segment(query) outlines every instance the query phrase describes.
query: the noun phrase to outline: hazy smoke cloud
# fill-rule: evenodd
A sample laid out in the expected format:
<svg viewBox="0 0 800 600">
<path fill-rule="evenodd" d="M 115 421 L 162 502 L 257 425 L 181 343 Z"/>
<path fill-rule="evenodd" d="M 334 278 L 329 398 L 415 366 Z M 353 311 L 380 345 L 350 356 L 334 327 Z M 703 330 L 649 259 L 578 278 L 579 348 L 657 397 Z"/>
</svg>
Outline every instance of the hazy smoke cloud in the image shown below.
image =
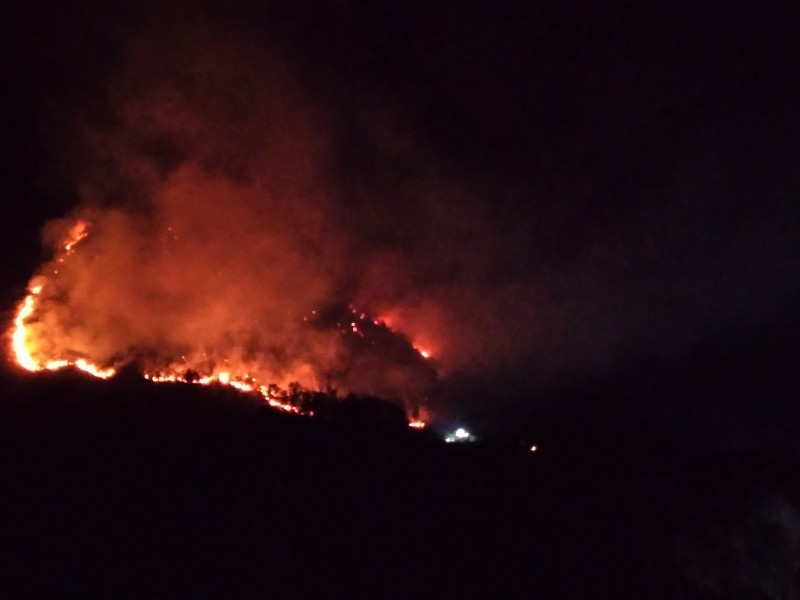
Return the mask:
<svg viewBox="0 0 800 600">
<path fill-rule="evenodd" d="M 680 358 L 695 343 L 730 329 L 757 330 L 765 316 L 785 310 L 796 289 L 791 268 L 791 221 L 781 204 L 760 212 L 741 201 L 732 211 L 727 200 L 745 193 L 732 179 L 749 155 L 704 131 L 672 140 L 668 157 L 658 143 L 672 125 L 683 127 L 691 112 L 683 100 L 646 101 L 617 70 L 618 55 L 583 55 L 567 86 L 522 29 L 494 54 L 483 52 L 495 39 L 481 28 L 483 13 L 470 17 L 483 38 L 476 48 L 470 35 L 439 48 L 438 29 L 422 27 L 428 13 L 414 10 L 383 56 L 396 61 L 386 83 L 362 52 L 382 45 L 371 37 L 390 34 L 350 20 L 371 13 L 367 5 L 325 4 L 326 14 L 305 28 L 287 18 L 282 36 L 270 33 L 270 16 L 283 14 L 277 3 L 252 24 L 210 1 L 205 12 L 187 4 L 158 8 L 111 31 L 119 31 L 98 98 L 63 108 L 76 127 L 57 144 L 70 183 L 80 190 L 81 208 L 47 230 L 51 243 L 79 217 L 90 221 L 90 236 L 60 269 L 56 283 L 43 293 L 48 309 L 40 324 L 62 348 L 112 363 L 130 355 L 237 361 L 269 378 L 325 383 L 319 372 L 336 373 L 340 385 L 393 395 L 400 389 L 427 390 L 430 372 L 380 352 L 355 359 L 338 332 L 309 327 L 303 318 L 328 306 L 354 304 L 432 353 L 441 376 L 493 383 L 508 373 L 529 383 L 608 371 L 644 356 Z M 435 99 L 449 92 L 442 104 L 478 121 L 471 130 L 458 131 L 458 119 L 444 113 L 435 144 L 414 117 L 435 122 Z M 694 90 L 695 79 L 681 80 L 657 51 L 652 53 L 652 78 Z M 556 49 L 566 42 L 543 26 L 540 32 Z M 730 130 L 723 110 L 711 129 Z M 408 31 L 423 37 L 404 54 Z M 449 31 L 455 20 L 440 13 L 438 25 Z M 428 67 L 425 78 L 409 84 L 420 65 Z M 512 177 L 503 177 L 504 163 L 512 163 Z M 496 153 L 492 142 L 511 140 Z M 468 48 L 477 62 L 459 57 Z M 696 81 L 707 81 L 701 64 Z"/>
<path fill-rule="evenodd" d="M 31 329 L 44 356 L 88 356 L 102 364 L 118 364 L 133 357 L 160 365 L 178 361 L 189 366 L 231 364 L 265 381 L 298 381 L 311 387 L 330 383 L 357 391 L 400 396 L 422 396 L 430 383 L 430 373 L 375 350 L 374 359 L 351 356 L 338 332 L 309 327 L 305 319 L 328 306 L 353 303 L 434 354 L 443 371 L 488 351 L 448 331 L 473 331 L 463 309 L 475 314 L 487 252 L 478 214 L 470 214 L 469 198 L 385 117 L 366 111 L 343 123 L 340 109 L 299 81 L 286 54 L 241 32 L 229 33 L 199 15 L 167 12 L 125 43 L 122 62 L 107 82 L 108 117 L 93 127 L 83 127 L 66 152 L 84 203 L 74 214 L 49 225 L 44 236 L 54 249 L 77 218 L 89 223 L 89 236 L 68 260 L 47 265 L 41 272 L 48 282 L 41 296 L 41 317 Z M 332 382 L 321 373 L 337 373 Z"/>
</svg>

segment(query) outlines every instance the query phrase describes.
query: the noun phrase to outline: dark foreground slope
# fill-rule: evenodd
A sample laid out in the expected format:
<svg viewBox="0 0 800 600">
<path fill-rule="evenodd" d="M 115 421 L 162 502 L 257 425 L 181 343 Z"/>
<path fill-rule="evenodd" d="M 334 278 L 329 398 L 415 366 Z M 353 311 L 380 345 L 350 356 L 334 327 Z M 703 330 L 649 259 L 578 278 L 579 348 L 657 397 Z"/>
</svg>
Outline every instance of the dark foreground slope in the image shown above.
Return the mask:
<svg viewBox="0 0 800 600">
<path fill-rule="evenodd" d="M 187 597 L 506 598 L 791 598 L 800 555 L 800 524 L 793 465 L 755 457 L 722 459 L 677 449 L 635 433 L 606 453 L 601 447 L 582 456 L 548 447 L 533 455 L 525 447 L 499 443 L 443 444 L 430 433 L 411 431 L 382 408 L 327 412 L 324 418 L 301 418 L 275 412 L 253 399 L 219 388 L 147 384 L 138 380 L 99 382 L 68 374 L 33 377 L 4 376 L 0 421 L 2 491 L 0 533 L 0 597 Z"/>
</svg>

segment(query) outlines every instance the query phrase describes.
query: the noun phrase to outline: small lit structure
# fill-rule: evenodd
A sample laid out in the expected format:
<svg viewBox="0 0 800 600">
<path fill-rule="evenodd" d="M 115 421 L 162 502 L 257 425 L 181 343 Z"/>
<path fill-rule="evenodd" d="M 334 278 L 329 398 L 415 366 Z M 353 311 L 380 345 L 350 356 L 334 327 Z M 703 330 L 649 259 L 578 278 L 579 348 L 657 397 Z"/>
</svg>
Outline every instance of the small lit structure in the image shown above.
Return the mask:
<svg viewBox="0 0 800 600">
<path fill-rule="evenodd" d="M 460 427 L 452 433 L 447 433 L 444 439 L 446 443 L 460 442 L 471 442 L 476 440 L 475 436 L 471 435 L 464 427 Z"/>
</svg>

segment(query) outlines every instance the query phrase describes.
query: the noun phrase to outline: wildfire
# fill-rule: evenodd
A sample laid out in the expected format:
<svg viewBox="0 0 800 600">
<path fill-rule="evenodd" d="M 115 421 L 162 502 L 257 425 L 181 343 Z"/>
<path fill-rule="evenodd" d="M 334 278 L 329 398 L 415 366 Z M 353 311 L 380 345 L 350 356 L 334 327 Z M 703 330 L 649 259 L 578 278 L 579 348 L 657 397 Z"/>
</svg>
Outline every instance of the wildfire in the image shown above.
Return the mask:
<svg viewBox="0 0 800 600">
<path fill-rule="evenodd" d="M 114 367 L 95 364 L 86 356 L 55 357 L 47 359 L 41 357 L 42 350 L 33 338 L 29 323 L 40 309 L 43 289 L 49 280 L 45 278 L 45 283 L 32 285 L 18 307 L 11 331 L 11 353 L 17 364 L 22 368 L 31 372 L 54 371 L 69 367 L 73 367 L 97 378 L 108 379 L 117 373 Z M 263 385 L 247 373 L 241 374 L 232 371 L 212 368 L 207 373 L 200 373 L 181 363 L 164 369 L 145 371 L 142 376 L 154 383 L 170 382 L 203 385 L 220 385 L 229 386 L 241 391 L 260 395 L 270 407 L 287 412 L 311 416 L 313 411 L 303 409 L 290 401 L 290 396 L 277 385 Z M 61 242 L 60 249 L 55 258 L 56 263 L 62 263 L 75 252 L 77 245 L 89 235 L 87 222 L 80 220 L 72 227 Z M 366 313 L 351 309 L 356 316 L 349 325 L 353 332 L 363 337 L 358 323 L 367 321 Z M 409 428 L 423 429 L 427 423 L 417 418 L 409 419 Z M 414 348 L 426 360 L 430 355 L 426 349 Z M 57 267 L 51 271 L 54 278 L 58 273 Z M 383 320 L 374 323 L 385 325 Z"/>
</svg>

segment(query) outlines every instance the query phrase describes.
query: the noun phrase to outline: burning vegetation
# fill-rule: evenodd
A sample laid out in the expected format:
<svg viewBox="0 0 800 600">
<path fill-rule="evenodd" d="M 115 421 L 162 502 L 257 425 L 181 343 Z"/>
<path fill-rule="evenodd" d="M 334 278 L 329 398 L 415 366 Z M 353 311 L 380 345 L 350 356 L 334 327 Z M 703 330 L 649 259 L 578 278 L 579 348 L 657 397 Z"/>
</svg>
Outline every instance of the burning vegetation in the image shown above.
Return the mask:
<svg viewBox="0 0 800 600">
<path fill-rule="evenodd" d="M 80 322 L 81 312 L 70 313 L 70 298 L 61 278 L 77 259 L 77 249 L 89 235 L 89 222 L 79 219 L 58 243 L 55 257 L 31 280 L 27 294 L 18 307 L 10 337 L 13 358 L 20 367 L 32 372 L 72 367 L 102 379 L 113 377 L 124 365 L 135 364 L 144 378 L 155 383 L 178 382 L 203 385 L 219 384 L 262 396 L 271 407 L 296 414 L 314 415 L 313 410 L 298 403 L 298 398 L 312 397 L 317 390 L 331 397 L 340 392 L 380 395 L 401 400 L 411 416 L 409 426 L 422 429 L 426 423 L 419 418 L 420 407 L 436 381 L 436 372 L 427 352 L 416 349 L 406 337 L 392 330 L 382 321 L 351 305 L 331 304 L 321 310 L 313 310 L 297 324 L 303 338 L 292 357 L 288 348 L 257 348 L 257 340 L 248 348 L 237 347 L 230 353 L 229 333 L 222 332 L 220 347 L 206 346 L 194 349 L 166 344 L 148 345 L 144 337 L 135 345 L 121 343 L 116 347 L 103 336 L 104 331 L 88 332 Z M 261 363 L 258 358 L 270 353 L 274 360 Z M 312 347 L 313 343 L 324 344 L 324 350 Z M 414 383 L 404 389 L 403 382 Z"/>
</svg>

